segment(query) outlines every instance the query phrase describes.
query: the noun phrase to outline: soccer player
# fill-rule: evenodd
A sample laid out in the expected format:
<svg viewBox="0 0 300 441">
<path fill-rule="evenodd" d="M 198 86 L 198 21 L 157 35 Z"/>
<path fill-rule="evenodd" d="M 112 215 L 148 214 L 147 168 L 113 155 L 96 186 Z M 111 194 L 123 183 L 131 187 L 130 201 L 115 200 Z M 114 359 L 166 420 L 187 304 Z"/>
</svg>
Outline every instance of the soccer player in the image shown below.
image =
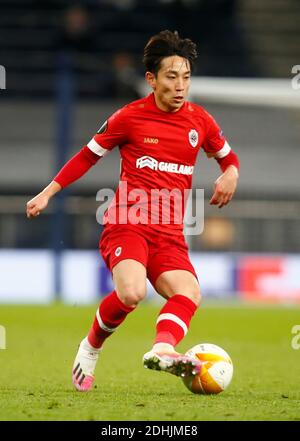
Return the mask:
<svg viewBox="0 0 300 441">
<path fill-rule="evenodd" d="M 88 391 L 92 388 L 96 364 L 105 340 L 115 331 L 146 295 L 146 278 L 150 280 L 155 289 L 166 301 L 157 318 L 154 345 L 143 357 L 143 366 L 181 376 L 196 374 L 201 367 L 199 362 L 177 352 L 175 348 L 187 333 L 192 318 L 201 301 L 200 289 L 196 274 L 189 258 L 187 245 L 184 238 L 182 217 L 178 216 L 181 207 L 184 211 L 185 193 L 192 185 L 192 175 L 198 152 L 202 148 L 209 157 L 214 157 L 223 171 L 215 183 L 210 203 L 222 207 L 228 204 L 236 189 L 238 177 L 239 163 L 237 156 L 230 147 L 212 116 L 201 107 L 186 100 L 191 80 L 191 74 L 197 54 L 196 45 L 189 39 L 181 39 L 177 33 L 166 30 L 155 35 L 149 40 L 144 49 L 145 78 L 153 91 L 146 97 L 126 105 L 111 116 L 87 145 L 68 161 L 46 188 L 27 203 L 27 214 L 29 218 L 38 216 L 45 208 L 53 195 L 82 176 L 105 155 L 118 145 L 121 157 L 120 183 L 114 199 L 104 216 L 104 229 L 99 242 L 101 254 L 112 274 L 115 289 L 102 300 L 88 334 L 81 343 L 73 365 L 72 378 L 74 386 L 80 391 Z M 175 191 L 175 198 L 169 198 L 169 222 L 164 219 L 165 200 L 157 196 L 157 191 Z M 124 204 L 124 187 L 127 191 Z"/>
</svg>

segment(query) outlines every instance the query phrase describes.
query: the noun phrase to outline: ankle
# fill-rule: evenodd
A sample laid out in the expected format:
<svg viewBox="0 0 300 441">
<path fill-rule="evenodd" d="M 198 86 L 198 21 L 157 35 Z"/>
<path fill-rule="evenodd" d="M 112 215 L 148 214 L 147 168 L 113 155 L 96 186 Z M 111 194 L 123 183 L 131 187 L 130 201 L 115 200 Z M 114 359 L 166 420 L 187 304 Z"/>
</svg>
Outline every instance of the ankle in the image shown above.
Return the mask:
<svg viewBox="0 0 300 441">
<path fill-rule="evenodd" d="M 102 348 L 103 347 L 94 347 L 89 341 L 88 336 L 87 336 L 82 340 L 81 345 L 81 347 L 86 350 L 94 352 L 100 352 Z"/>
<path fill-rule="evenodd" d="M 161 342 L 154 344 L 152 350 L 159 353 L 161 352 L 166 353 L 172 353 L 176 352 L 174 346 L 170 345 L 172 344 Z"/>
</svg>

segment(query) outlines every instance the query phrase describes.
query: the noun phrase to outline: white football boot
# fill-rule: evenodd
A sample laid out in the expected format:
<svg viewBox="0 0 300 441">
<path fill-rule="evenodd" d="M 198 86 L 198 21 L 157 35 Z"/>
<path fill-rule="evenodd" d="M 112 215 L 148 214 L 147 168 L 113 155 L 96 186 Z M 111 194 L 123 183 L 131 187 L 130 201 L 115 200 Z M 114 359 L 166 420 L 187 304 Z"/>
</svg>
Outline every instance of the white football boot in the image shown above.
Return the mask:
<svg viewBox="0 0 300 441">
<path fill-rule="evenodd" d="M 171 345 L 167 344 L 162 344 L 160 343 L 153 346 L 152 350 L 143 355 L 143 364 L 145 368 L 161 371 L 167 372 L 177 376 L 183 377 L 187 377 L 192 375 L 196 375 L 200 372 L 201 368 L 201 362 L 195 358 L 181 354 L 175 351 Z"/>
<path fill-rule="evenodd" d="M 95 369 L 101 349 L 96 349 L 91 346 L 88 341 L 86 336 L 80 344 L 73 366 L 72 373 L 72 381 L 76 389 L 81 392 L 86 392 L 91 390 L 93 385 L 94 379 L 94 373 Z"/>
</svg>

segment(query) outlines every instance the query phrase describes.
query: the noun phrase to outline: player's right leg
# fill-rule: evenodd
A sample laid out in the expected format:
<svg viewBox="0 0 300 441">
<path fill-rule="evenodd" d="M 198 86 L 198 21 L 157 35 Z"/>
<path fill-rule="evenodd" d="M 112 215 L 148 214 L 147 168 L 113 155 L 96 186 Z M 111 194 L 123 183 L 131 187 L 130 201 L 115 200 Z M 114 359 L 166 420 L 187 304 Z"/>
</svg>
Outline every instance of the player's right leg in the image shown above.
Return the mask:
<svg viewBox="0 0 300 441">
<path fill-rule="evenodd" d="M 130 312 L 134 310 L 139 301 L 146 295 L 146 268 L 148 253 L 148 245 L 144 238 L 127 226 L 123 226 L 115 226 L 109 229 L 105 228 L 100 241 L 100 248 L 102 256 L 113 276 L 115 290 L 106 296 L 102 301 L 98 309 L 92 326 L 88 334 L 80 344 L 73 366 L 72 378 L 74 386 L 80 391 L 87 391 L 91 390 L 94 379 L 94 373 L 101 349 L 106 339 L 113 334 L 125 319 Z"/>
<path fill-rule="evenodd" d="M 94 379 L 94 373 L 101 349 L 106 339 L 113 334 L 129 313 L 134 310 L 137 305 L 144 297 L 146 293 L 146 269 L 141 263 L 134 260 L 127 259 L 119 262 L 113 270 L 113 278 L 117 289 L 104 298 L 96 312 L 96 315 L 93 324 L 87 337 L 83 339 L 79 347 L 78 352 L 73 365 L 73 373 L 72 377 L 75 388 L 80 391 L 87 391 L 91 390 Z"/>
<path fill-rule="evenodd" d="M 73 383 L 76 389 L 80 391 L 89 391 L 92 387 L 94 379 L 94 373 L 99 356 L 103 345 L 106 339 L 113 334 L 125 319 L 128 314 L 134 309 L 134 306 L 128 306 L 121 301 L 117 293 L 118 291 L 114 290 L 104 298 L 97 309 L 95 317 L 91 328 L 87 336 L 82 341 L 79 346 L 75 360 L 73 364 L 72 377 Z"/>
<path fill-rule="evenodd" d="M 143 239 L 138 237 L 131 237 L 118 234 L 117 248 L 114 243 L 114 235 L 111 240 L 113 255 L 109 260 L 109 266 L 112 271 L 115 287 L 114 291 L 104 298 L 96 312 L 95 319 L 88 335 L 81 343 L 73 365 L 72 378 L 75 388 L 80 391 L 87 391 L 91 390 L 94 379 L 94 372 L 100 352 L 105 341 L 121 324 L 129 313 L 134 310 L 139 301 L 143 299 L 146 293 L 146 267 L 141 262 L 146 262 L 147 256 L 147 250 Z M 116 252 L 121 247 L 122 253 Z"/>
</svg>

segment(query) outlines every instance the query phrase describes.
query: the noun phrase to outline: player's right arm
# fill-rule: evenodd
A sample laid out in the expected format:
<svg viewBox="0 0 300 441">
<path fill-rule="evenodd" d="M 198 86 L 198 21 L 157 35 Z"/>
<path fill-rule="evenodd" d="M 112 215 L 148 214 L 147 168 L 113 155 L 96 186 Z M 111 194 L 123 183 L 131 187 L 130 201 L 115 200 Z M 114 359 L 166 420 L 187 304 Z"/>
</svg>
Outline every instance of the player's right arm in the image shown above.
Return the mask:
<svg viewBox="0 0 300 441">
<path fill-rule="evenodd" d="M 65 164 L 55 177 L 52 182 L 37 195 L 27 203 L 26 212 L 28 218 L 32 218 L 38 216 L 47 206 L 52 197 L 63 188 L 69 185 L 73 182 L 77 180 L 82 176 L 100 159 L 101 155 L 95 153 L 87 146 L 85 146 Z"/>
<path fill-rule="evenodd" d="M 62 187 L 57 182 L 53 181 L 45 188 L 45 189 L 29 201 L 27 202 L 26 211 L 27 217 L 30 218 L 36 217 L 46 208 L 51 197 L 61 190 Z"/>
<path fill-rule="evenodd" d="M 33 218 L 39 215 L 47 206 L 50 200 L 55 194 L 81 177 L 108 152 L 118 145 L 122 144 L 126 139 L 126 134 L 123 114 L 122 110 L 112 115 L 107 122 L 104 123 L 89 143 L 85 146 L 64 165 L 47 187 L 46 187 L 37 195 L 28 202 L 26 208 L 26 213 L 28 218 Z"/>
</svg>

